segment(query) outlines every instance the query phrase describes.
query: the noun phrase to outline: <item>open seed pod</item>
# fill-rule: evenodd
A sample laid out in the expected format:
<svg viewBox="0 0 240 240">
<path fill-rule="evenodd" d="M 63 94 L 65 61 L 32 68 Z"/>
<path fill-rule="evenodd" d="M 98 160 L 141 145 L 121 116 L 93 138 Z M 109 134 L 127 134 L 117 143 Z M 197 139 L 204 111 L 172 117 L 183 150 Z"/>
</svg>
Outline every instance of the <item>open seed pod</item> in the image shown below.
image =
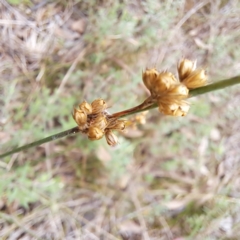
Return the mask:
<svg viewBox="0 0 240 240">
<path fill-rule="evenodd" d="M 81 110 L 74 108 L 74 110 L 73 115 L 72 113 L 74 119 L 78 126 L 83 126 L 87 121 L 87 116 L 85 112 Z"/>
<path fill-rule="evenodd" d="M 206 73 L 204 69 L 198 69 L 194 71 L 193 71 L 189 76 L 182 81 L 182 82 L 187 88 L 192 89 L 193 89 L 204 86 L 207 84 L 207 77 Z"/>
<path fill-rule="evenodd" d="M 127 122 L 128 124 L 128 121 L 124 120 L 118 120 L 120 119 L 116 120 L 110 123 L 107 127 L 108 129 L 115 130 L 119 130 L 121 131 L 125 129 L 126 125 Z"/>
<path fill-rule="evenodd" d="M 151 92 L 153 96 L 161 95 L 162 94 L 169 90 L 171 87 L 171 86 L 176 84 L 179 83 L 178 81 L 172 73 L 168 72 L 161 72 L 157 77 L 154 83 L 154 88 L 153 86 Z"/>
<path fill-rule="evenodd" d="M 183 59 L 179 62 L 178 66 L 178 70 L 179 80 L 182 81 L 190 75 L 191 75 L 192 72 L 195 71 L 196 67 L 196 61 L 192 61 L 187 59 Z"/>
<path fill-rule="evenodd" d="M 106 142 L 107 140 L 108 145 L 113 146 L 117 145 L 118 143 L 118 139 L 116 135 L 110 130 L 107 130 L 105 134 Z"/>
<path fill-rule="evenodd" d="M 103 131 L 97 127 L 95 127 L 91 126 L 90 128 L 89 126 L 88 133 L 88 138 L 93 141 L 93 140 L 97 140 L 101 139 L 104 135 L 104 131 Z"/>
<path fill-rule="evenodd" d="M 166 94 L 169 96 L 172 96 L 174 98 L 176 96 L 180 97 L 181 96 L 183 98 L 187 98 L 189 91 L 189 90 L 184 84 L 178 83 L 180 84 L 177 84 L 170 86 L 170 88 Z"/>
<path fill-rule="evenodd" d="M 107 120 L 104 114 L 100 113 L 99 113 L 97 117 L 95 118 L 91 124 L 91 126 L 97 127 L 102 130 L 104 130 L 106 128 L 107 124 Z"/>
<path fill-rule="evenodd" d="M 107 107 L 107 103 L 102 99 L 98 99 L 94 100 L 91 104 L 92 110 L 92 114 L 96 114 L 101 112 L 105 110 Z"/>
<path fill-rule="evenodd" d="M 175 116 L 184 116 L 188 113 L 190 106 L 187 102 L 183 101 L 179 101 L 177 102 L 173 102 L 168 104 L 160 102 L 158 103 L 159 109 L 160 112 L 166 115 Z"/>
<path fill-rule="evenodd" d="M 153 87 L 154 88 L 155 81 L 157 78 L 159 73 L 156 69 L 152 68 L 154 69 L 146 69 L 142 74 L 142 79 L 145 85 L 148 89 L 148 90 L 152 91 Z"/>
<path fill-rule="evenodd" d="M 88 115 L 92 113 L 92 106 L 88 103 L 85 101 L 83 102 L 80 104 L 79 103 L 79 108 L 83 111 Z"/>
</svg>

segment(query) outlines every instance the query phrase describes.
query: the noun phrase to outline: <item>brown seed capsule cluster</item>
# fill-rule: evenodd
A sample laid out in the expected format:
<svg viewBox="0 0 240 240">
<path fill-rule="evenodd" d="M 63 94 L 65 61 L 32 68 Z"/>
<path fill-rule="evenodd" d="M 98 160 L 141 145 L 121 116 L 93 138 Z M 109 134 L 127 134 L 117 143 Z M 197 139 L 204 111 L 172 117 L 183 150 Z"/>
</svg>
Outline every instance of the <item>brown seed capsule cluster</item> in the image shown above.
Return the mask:
<svg viewBox="0 0 240 240">
<path fill-rule="evenodd" d="M 187 59 L 183 59 L 179 62 L 178 67 L 178 73 L 180 82 L 181 82 L 189 89 L 193 89 L 204 86 L 207 84 L 207 77 L 206 72 L 205 70 L 200 68 L 198 70 L 196 67 L 196 61 L 193 62 L 193 61 Z"/>
<path fill-rule="evenodd" d="M 74 108 L 73 113 L 73 117 L 78 126 L 81 131 L 87 135 L 90 140 L 98 140 L 105 136 L 107 143 L 111 146 L 115 146 L 118 142 L 117 136 L 112 131 L 115 130 L 121 131 L 125 129 L 127 121 L 110 118 L 110 114 L 106 111 L 107 107 L 107 103 L 102 99 L 96 99 L 90 104 L 85 101 L 79 104 L 79 108 Z"/>
<path fill-rule="evenodd" d="M 196 69 L 196 61 L 194 62 L 187 59 L 182 59 L 178 65 L 178 72 L 179 80 L 170 72 L 165 71 L 163 72 L 159 72 L 155 69 L 148 69 L 142 73 L 142 78 L 145 85 L 150 92 L 153 98 L 157 101 L 160 112 L 166 115 L 177 116 L 184 116 L 188 113 L 190 106 L 185 100 L 188 96 L 189 90 L 203 86 L 207 84 L 207 77 L 204 69 Z"/>
</svg>

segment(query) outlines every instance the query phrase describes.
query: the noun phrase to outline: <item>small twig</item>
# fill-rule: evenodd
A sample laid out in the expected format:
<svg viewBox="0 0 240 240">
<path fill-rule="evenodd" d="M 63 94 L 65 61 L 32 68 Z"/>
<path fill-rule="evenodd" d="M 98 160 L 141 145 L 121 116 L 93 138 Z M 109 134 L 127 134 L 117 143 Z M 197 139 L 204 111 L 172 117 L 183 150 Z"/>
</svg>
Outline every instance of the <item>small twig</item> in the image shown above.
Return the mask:
<svg viewBox="0 0 240 240">
<path fill-rule="evenodd" d="M 189 98 L 197 96 L 203 94 L 221 89 L 238 84 L 240 83 L 240 76 L 237 76 L 232 78 L 213 83 L 206 86 L 194 89 L 189 92 Z M 39 145 L 67 136 L 80 132 L 79 127 L 75 127 L 73 128 L 48 137 L 29 144 L 23 146 L 12 150 L 3 154 L 0 155 L 0 159 L 10 155 Z M 115 113 L 109 116 L 109 118 L 120 118 L 125 117 L 129 115 L 148 110 L 157 107 L 157 104 L 152 101 L 150 97 L 149 97 L 141 104 L 137 106 L 130 109 Z"/>
<path fill-rule="evenodd" d="M 132 195 L 131 193 L 131 197 L 134 205 L 137 211 L 137 216 L 141 227 L 143 238 L 145 240 L 150 240 L 150 237 L 148 233 L 147 225 L 144 218 L 141 210 L 142 208 L 140 203 L 137 197 L 137 195 L 134 191 Z M 131 191 L 133 190 L 132 188 Z"/>
<path fill-rule="evenodd" d="M 64 207 L 65 212 L 69 214 L 71 217 L 80 222 L 83 222 L 86 226 L 85 225 L 86 229 L 89 225 L 92 229 L 93 228 L 99 233 L 103 234 L 105 238 L 104 239 L 114 240 L 118 240 L 119 239 L 115 237 L 115 236 L 110 233 L 106 231 L 102 228 L 94 223 L 94 221 L 89 221 L 82 216 L 80 215 L 82 214 L 77 214 L 77 213 L 72 211 L 70 208 Z"/>
<path fill-rule="evenodd" d="M 87 51 L 86 47 L 85 49 L 83 49 L 74 61 L 71 66 L 68 70 L 66 74 L 62 80 L 62 82 L 61 82 L 59 87 L 57 91 L 57 95 L 58 94 L 64 89 L 64 87 L 66 84 L 73 71 L 74 71 L 79 61 L 82 60 L 85 55 Z"/>
<path fill-rule="evenodd" d="M 35 238 L 33 239 L 43 239 L 37 235 L 37 233 L 26 226 L 21 224 L 18 219 L 13 216 L 5 214 L 6 213 L 0 213 L 0 217 L 6 221 L 8 221 L 15 224 L 16 226 L 20 228 L 25 232 L 32 236 L 33 237 Z M 3 233 L 0 233 L 0 236 L 3 236 Z"/>
</svg>

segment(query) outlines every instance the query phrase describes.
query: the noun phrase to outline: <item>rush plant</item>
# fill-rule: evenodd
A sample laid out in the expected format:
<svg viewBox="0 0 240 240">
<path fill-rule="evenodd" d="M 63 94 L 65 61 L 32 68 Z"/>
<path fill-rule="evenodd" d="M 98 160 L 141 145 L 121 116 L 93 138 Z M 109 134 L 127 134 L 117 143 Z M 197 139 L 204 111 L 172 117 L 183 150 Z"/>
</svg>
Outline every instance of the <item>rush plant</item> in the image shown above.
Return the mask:
<svg viewBox="0 0 240 240">
<path fill-rule="evenodd" d="M 187 59 L 182 59 L 178 64 L 177 68 L 178 74 L 177 78 L 172 72 L 164 71 L 160 72 L 154 68 L 145 70 L 142 74 L 142 79 L 144 84 L 151 94 L 144 102 L 137 106 L 129 109 L 112 114 L 108 113 L 108 106 L 105 100 L 101 99 L 96 99 L 90 104 L 85 101 L 79 104 L 78 108 L 74 108 L 72 115 L 77 125 L 76 127 L 23 146 L 2 154 L 0 156 L 2 158 L 29 148 L 73 134 L 80 132 L 87 135 L 90 140 L 99 140 L 105 136 L 107 142 L 110 146 L 114 146 L 118 144 L 117 136 L 112 131 L 123 131 L 128 126 L 132 124 L 130 121 L 120 119 L 123 117 L 158 107 L 159 112 L 163 114 L 178 117 L 186 116 L 190 108 L 190 104 L 187 100 L 188 98 L 234 85 L 240 83 L 240 76 L 235 77 L 210 84 L 208 84 L 206 72 L 204 69 L 196 67 L 196 61 L 192 61 Z"/>
</svg>

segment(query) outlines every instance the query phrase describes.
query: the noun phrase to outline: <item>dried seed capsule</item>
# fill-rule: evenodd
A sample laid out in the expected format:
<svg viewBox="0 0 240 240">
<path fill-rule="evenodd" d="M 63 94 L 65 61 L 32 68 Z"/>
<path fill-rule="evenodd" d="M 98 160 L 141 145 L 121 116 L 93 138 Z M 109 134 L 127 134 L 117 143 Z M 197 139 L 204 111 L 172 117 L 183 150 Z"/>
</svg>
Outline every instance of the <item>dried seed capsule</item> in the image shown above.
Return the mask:
<svg viewBox="0 0 240 240">
<path fill-rule="evenodd" d="M 192 61 L 187 59 L 183 59 L 179 62 L 178 67 L 178 73 L 180 81 L 182 81 L 186 78 L 194 71 L 195 71 L 196 67 L 196 61 Z"/>
<path fill-rule="evenodd" d="M 174 116 L 186 116 L 190 108 L 190 105 L 188 104 L 183 104 L 181 105 L 180 105 L 177 111 L 176 111 Z"/>
<path fill-rule="evenodd" d="M 97 140 L 101 139 L 104 135 L 104 132 L 100 129 L 97 127 L 91 127 L 93 126 L 89 127 L 88 132 L 88 138 L 91 140 Z"/>
<path fill-rule="evenodd" d="M 194 89 L 203 86 L 205 86 L 207 82 L 207 76 L 205 72 L 206 71 L 202 69 L 198 69 L 194 71 L 193 71 L 190 76 L 189 76 L 182 81 L 182 82 L 186 87 L 190 89 Z"/>
<path fill-rule="evenodd" d="M 179 83 L 181 84 L 178 84 L 171 86 L 170 90 L 167 93 L 170 95 L 168 96 L 173 95 L 179 95 L 185 97 L 187 97 L 189 92 L 188 88 L 183 84 Z"/>
<path fill-rule="evenodd" d="M 107 130 L 105 134 L 106 142 L 107 140 L 108 145 L 113 146 L 117 145 L 118 143 L 118 139 L 116 135 L 114 134 L 113 133 L 111 130 Z"/>
<path fill-rule="evenodd" d="M 177 79 L 175 77 L 172 73 L 168 72 L 161 72 L 158 76 L 154 83 L 154 87 L 152 88 L 152 92 L 150 92 L 154 95 L 159 95 L 166 92 L 168 90 L 169 90 L 172 85 L 178 83 Z"/>
<path fill-rule="evenodd" d="M 83 102 L 79 105 L 79 108 L 83 111 L 88 115 L 92 113 L 92 106 L 90 104 L 85 101 Z"/>
<path fill-rule="evenodd" d="M 179 106 L 180 105 L 178 105 L 174 103 L 171 104 L 159 103 L 159 111 L 164 114 L 167 115 L 169 115 L 174 116 L 174 112 L 177 111 L 177 110 Z"/>
<path fill-rule="evenodd" d="M 184 101 L 178 101 L 178 103 L 167 104 L 159 102 L 159 111 L 164 114 L 166 115 L 175 116 L 185 116 L 188 112 L 190 107 L 188 103 Z"/>
<path fill-rule="evenodd" d="M 107 103 L 102 99 L 98 99 L 94 100 L 91 104 L 92 108 L 92 113 L 95 114 L 99 113 L 103 111 L 107 108 Z"/>
<path fill-rule="evenodd" d="M 152 68 L 154 69 L 146 69 L 146 71 L 142 73 L 142 79 L 145 85 L 148 89 L 148 90 L 152 91 L 151 90 L 154 85 L 154 83 L 159 73 L 156 69 Z"/>
<path fill-rule="evenodd" d="M 83 126 L 87 121 L 87 117 L 86 113 L 81 110 L 79 110 L 75 108 L 74 109 L 73 115 L 72 113 L 74 119 L 78 125 L 79 126 Z"/>
<path fill-rule="evenodd" d="M 107 124 L 107 120 L 105 116 L 103 116 L 105 115 L 100 113 L 93 121 L 91 124 L 91 126 L 97 127 L 101 129 L 102 130 L 104 130 L 106 128 Z"/>
<path fill-rule="evenodd" d="M 120 130 L 121 130 L 121 131 L 125 129 L 126 125 L 126 123 L 129 121 L 123 120 L 117 120 L 113 122 L 108 125 L 107 128 L 111 129 Z"/>
</svg>

